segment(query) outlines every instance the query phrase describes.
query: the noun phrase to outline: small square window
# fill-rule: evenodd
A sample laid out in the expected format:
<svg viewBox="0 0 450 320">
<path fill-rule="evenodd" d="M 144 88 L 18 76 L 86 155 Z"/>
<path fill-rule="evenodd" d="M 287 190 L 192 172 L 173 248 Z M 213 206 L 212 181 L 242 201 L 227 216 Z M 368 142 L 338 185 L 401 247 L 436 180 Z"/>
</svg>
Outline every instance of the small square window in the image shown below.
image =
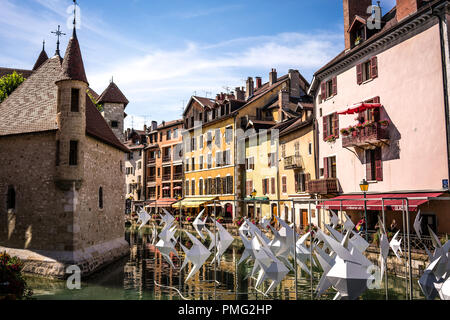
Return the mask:
<svg viewBox="0 0 450 320">
<path fill-rule="evenodd" d="M 114 128 L 118 128 L 119 124 L 118 121 L 111 121 L 111 127 Z"/>
</svg>

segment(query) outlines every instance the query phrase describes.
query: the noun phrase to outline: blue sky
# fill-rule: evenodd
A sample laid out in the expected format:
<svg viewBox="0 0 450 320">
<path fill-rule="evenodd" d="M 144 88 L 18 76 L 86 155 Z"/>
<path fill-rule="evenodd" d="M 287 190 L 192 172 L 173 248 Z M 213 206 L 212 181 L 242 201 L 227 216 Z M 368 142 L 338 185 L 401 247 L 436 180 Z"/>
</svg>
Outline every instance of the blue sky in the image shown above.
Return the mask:
<svg viewBox="0 0 450 320">
<path fill-rule="evenodd" d="M 227 87 L 232 88 L 245 85 L 245 79 L 249 76 L 261 76 L 266 82 L 271 68 L 277 68 L 279 75 L 287 73 L 288 69 L 297 69 L 310 81 L 314 72 L 344 48 L 343 29 L 342 0 L 286 0 L 282 1 L 256 0 L 242 1 L 184 0 L 97 0 L 93 1 L 78 0 L 81 11 L 81 22 L 78 34 L 90 86 L 100 94 L 108 84 L 111 76 L 130 101 L 127 111 L 126 126 L 142 127 L 144 122 L 170 120 L 181 117 L 182 110 L 192 94 L 213 96 Z M 70 26 L 70 0 L 0 0 L 0 66 L 31 69 L 45 39 L 47 54 L 54 55 L 56 40 L 50 32 L 60 24 L 64 32 L 69 34 L 61 39 L 61 50 L 63 55 L 71 33 Z M 384 13 L 395 5 L 395 0 L 381 0 Z"/>
</svg>

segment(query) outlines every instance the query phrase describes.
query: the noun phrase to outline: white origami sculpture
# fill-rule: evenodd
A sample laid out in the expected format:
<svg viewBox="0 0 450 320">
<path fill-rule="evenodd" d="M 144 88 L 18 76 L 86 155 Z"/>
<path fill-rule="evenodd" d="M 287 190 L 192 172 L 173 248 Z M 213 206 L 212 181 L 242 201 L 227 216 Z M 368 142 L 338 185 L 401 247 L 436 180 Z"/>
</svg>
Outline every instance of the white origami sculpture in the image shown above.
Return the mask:
<svg viewBox="0 0 450 320">
<path fill-rule="evenodd" d="M 198 239 L 188 232 L 185 232 L 193 244 L 191 248 L 192 249 L 188 249 L 182 245 L 181 246 L 186 256 L 180 270 L 181 270 L 186 266 L 189 260 L 193 265 L 193 266 L 189 274 L 185 280 L 186 283 L 193 275 L 197 273 L 209 257 L 211 253 Z"/>
<path fill-rule="evenodd" d="M 155 245 L 155 243 L 157 238 L 157 234 L 156 225 L 155 227 L 154 223 L 150 224 L 152 225 L 152 236 L 151 234 L 152 239 L 151 244 L 154 245 Z"/>
<path fill-rule="evenodd" d="M 401 243 L 402 239 L 398 240 L 397 238 L 400 232 L 400 229 L 394 236 L 391 240 L 390 242 L 390 246 L 392 250 L 398 259 L 401 259 L 399 255 L 398 254 L 399 250 L 402 255 L 403 255 L 401 248 Z"/>
<path fill-rule="evenodd" d="M 348 230 L 341 243 L 340 243 L 331 237 L 326 235 L 319 229 L 318 232 L 323 234 L 321 236 L 331 249 L 335 252 L 337 256 L 331 268 L 328 264 L 333 263 L 333 259 L 328 259 L 323 255 L 318 255 L 319 261 L 323 264 L 325 273 L 322 275 L 328 279 L 324 280 L 321 279 L 320 283 L 322 287 L 326 287 L 326 283 L 330 283 L 338 292 L 334 299 L 357 299 L 367 288 L 368 279 L 372 276 L 367 271 L 372 264 L 363 254 L 353 247 L 349 251 L 349 240 L 351 232 Z M 321 287 L 319 291 L 324 291 Z"/>
<path fill-rule="evenodd" d="M 163 217 L 160 213 L 161 219 L 162 219 L 161 224 L 164 223 L 167 225 L 173 224 L 171 223 L 175 221 L 175 219 L 167 210 L 163 208 L 165 214 Z"/>
<path fill-rule="evenodd" d="M 234 238 L 221 224 L 216 221 L 215 220 L 215 224 L 218 230 L 219 242 L 218 240 L 217 247 L 217 252 L 212 262 L 213 263 L 217 260 L 218 264 L 219 263 L 222 256 L 234 240 Z"/>
<path fill-rule="evenodd" d="M 138 221 L 141 221 L 141 224 L 139 228 L 138 228 L 139 230 L 144 226 L 147 224 L 151 217 L 145 210 L 141 210 L 138 214 L 139 218 Z"/>
<path fill-rule="evenodd" d="M 172 268 L 176 268 L 175 267 L 170 257 L 170 253 L 172 253 L 178 257 L 177 252 L 175 248 L 176 241 L 175 237 L 176 230 L 176 226 L 172 226 L 174 220 L 171 220 L 171 222 L 165 225 L 159 235 L 159 240 L 155 246 L 159 250 L 161 254 L 171 266 Z"/>
<path fill-rule="evenodd" d="M 416 233 L 420 240 L 422 239 L 421 236 L 422 232 L 421 227 L 422 219 L 420 210 L 419 210 L 416 216 L 413 226 Z"/>
<path fill-rule="evenodd" d="M 339 219 L 333 210 L 330 210 L 331 215 L 332 215 L 330 223 L 333 228 L 335 228 L 339 223 Z"/>
<path fill-rule="evenodd" d="M 201 238 L 203 240 L 207 239 L 206 238 L 203 234 L 202 231 L 205 227 L 207 218 L 206 218 L 203 220 L 201 220 L 201 218 L 205 210 L 206 209 L 203 209 L 196 218 L 193 223 L 193 226 L 197 233 Z"/>
<path fill-rule="evenodd" d="M 383 279 L 385 268 L 386 270 L 387 264 L 387 260 L 389 253 L 390 244 L 383 224 L 380 219 L 378 223 L 380 227 L 381 236 L 380 237 L 380 254 L 381 276 L 381 280 Z"/>
<path fill-rule="evenodd" d="M 311 273 L 306 264 L 308 259 L 311 258 L 311 251 L 303 244 L 310 235 L 310 231 L 309 233 L 304 234 L 301 238 L 297 240 L 296 245 L 296 259 L 297 263 L 300 267 L 303 270 L 311 276 Z"/>
<path fill-rule="evenodd" d="M 239 229 L 239 234 L 243 243 L 244 247 L 244 251 L 238 263 L 238 265 L 239 265 L 250 257 L 254 259 L 253 251 L 251 243 L 251 240 L 248 239 L 247 234 L 248 233 L 250 233 L 246 222 L 245 220 Z"/>
<path fill-rule="evenodd" d="M 344 229 L 347 231 L 351 231 L 353 230 L 355 226 L 351 219 L 350 219 L 346 213 L 344 213 L 345 218 L 346 220 L 344 224 Z"/>
<path fill-rule="evenodd" d="M 263 281 L 267 279 L 272 281 L 265 293 L 265 295 L 269 294 L 273 290 L 274 290 L 289 272 L 288 268 L 279 260 L 275 257 L 268 246 L 258 234 L 256 234 L 252 241 L 252 244 L 255 249 L 254 256 L 255 254 L 255 266 L 258 265 L 260 269 L 259 275 L 255 287 L 257 288 L 261 285 Z M 259 242 L 258 244 L 255 242 Z"/>
</svg>

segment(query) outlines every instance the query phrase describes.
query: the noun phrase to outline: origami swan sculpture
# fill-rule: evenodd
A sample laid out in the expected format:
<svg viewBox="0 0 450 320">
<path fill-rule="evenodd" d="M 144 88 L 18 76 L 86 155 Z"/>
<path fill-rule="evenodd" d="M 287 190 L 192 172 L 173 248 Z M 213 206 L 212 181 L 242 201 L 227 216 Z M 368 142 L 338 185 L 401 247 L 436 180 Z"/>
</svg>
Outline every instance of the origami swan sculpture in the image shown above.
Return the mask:
<svg viewBox="0 0 450 320">
<path fill-rule="evenodd" d="M 253 252 L 251 241 L 252 240 L 248 240 L 247 233 L 250 233 L 246 221 L 244 221 L 244 222 L 239 229 L 239 234 L 243 243 L 244 247 L 244 252 L 243 252 L 239 261 L 238 264 L 239 265 L 246 260 L 251 257 L 253 259 L 255 258 Z"/>
<path fill-rule="evenodd" d="M 198 235 L 200 236 L 202 240 L 205 240 L 207 238 L 203 235 L 202 231 L 205 227 L 207 218 L 206 217 L 203 221 L 201 218 L 205 210 L 204 208 L 195 219 L 193 223 L 193 226 Z"/>
<path fill-rule="evenodd" d="M 217 252 L 212 262 L 213 263 L 217 260 L 218 263 L 220 263 L 221 257 L 232 243 L 234 241 L 234 237 L 219 223 L 215 220 L 215 226 L 217 227 L 218 231 L 219 240 L 217 244 Z"/>
<path fill-rule="evenodd" d="M 188 232 L 185 232 L 193 244 L 191 248 L 192 249 L 188 249 L 182 245 L 181 246 L 182 250 L 184 251 L 186 256 L 184 260 L 180 270 L 184 269 L 189 261 L 193 264 L 193 267 L 185 280 L 186 283 L 191 277 L 197 273 L 209 257 L 211 253 L 198 239 Z"/>
<path fill-rule="evenodd" d="M 138 229 L 139 230 L 148 223 L 148 222 L 151 218 L 151 216 L 144 210 L 142 210 L 138 213 L 139 219 L 138 221 L 141 221 L 141 224 Z"/>
<path fill-rule="evenodd" d="M 172 253 L 178 257 L 177 250 L 176 252 L 175 246 L 177 241 L 175 238 L 176 226 L 172 226 L 174 220 L 169 219 L 170 223 L 166 223 L 159 235 L 160 240 L 156 243 L 155 247 L 159 250 L 161 254 L 171 266 L 171 267 L 175 269 L 175 267 L 170 257 L 170 253 Z"/>
<path fill-rule="evenodd" d="M 401 259 L 398 253 L 399 252 L 403 255 L 401 248 L 401 243 L 402 239 L 398 240 L 397 238 L 400 232 L 400 229 L 394 236 L 391 240 L 389 244 L 392 250 L 398 259 Z"/>
<path fill-rule="evenodd" d="M 166 225 L 168 225 L 172 224 L 175 220 L 175 219 L 167 210 L 163 208 L 165 215 L 163 216 L 160 214 L 162 220 L 161 223 L 166 223 Z"/>
</svg>

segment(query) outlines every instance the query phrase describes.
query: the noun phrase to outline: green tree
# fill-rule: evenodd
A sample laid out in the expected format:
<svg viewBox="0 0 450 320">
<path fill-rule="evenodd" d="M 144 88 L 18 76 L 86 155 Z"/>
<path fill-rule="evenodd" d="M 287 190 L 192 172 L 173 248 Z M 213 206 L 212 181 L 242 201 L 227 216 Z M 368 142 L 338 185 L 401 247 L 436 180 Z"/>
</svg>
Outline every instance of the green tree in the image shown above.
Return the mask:
<svg viewBox="0 0 450 320">
<path fill-rule="evenodd" d="M 0 78 L 0 103 L 2 103 L 19 85 L 25 81 L 25 78 L 21 75 L 17 74 L 15 70 L 12 74 L 9 74 L 4 76 Z"/>
</svg>

